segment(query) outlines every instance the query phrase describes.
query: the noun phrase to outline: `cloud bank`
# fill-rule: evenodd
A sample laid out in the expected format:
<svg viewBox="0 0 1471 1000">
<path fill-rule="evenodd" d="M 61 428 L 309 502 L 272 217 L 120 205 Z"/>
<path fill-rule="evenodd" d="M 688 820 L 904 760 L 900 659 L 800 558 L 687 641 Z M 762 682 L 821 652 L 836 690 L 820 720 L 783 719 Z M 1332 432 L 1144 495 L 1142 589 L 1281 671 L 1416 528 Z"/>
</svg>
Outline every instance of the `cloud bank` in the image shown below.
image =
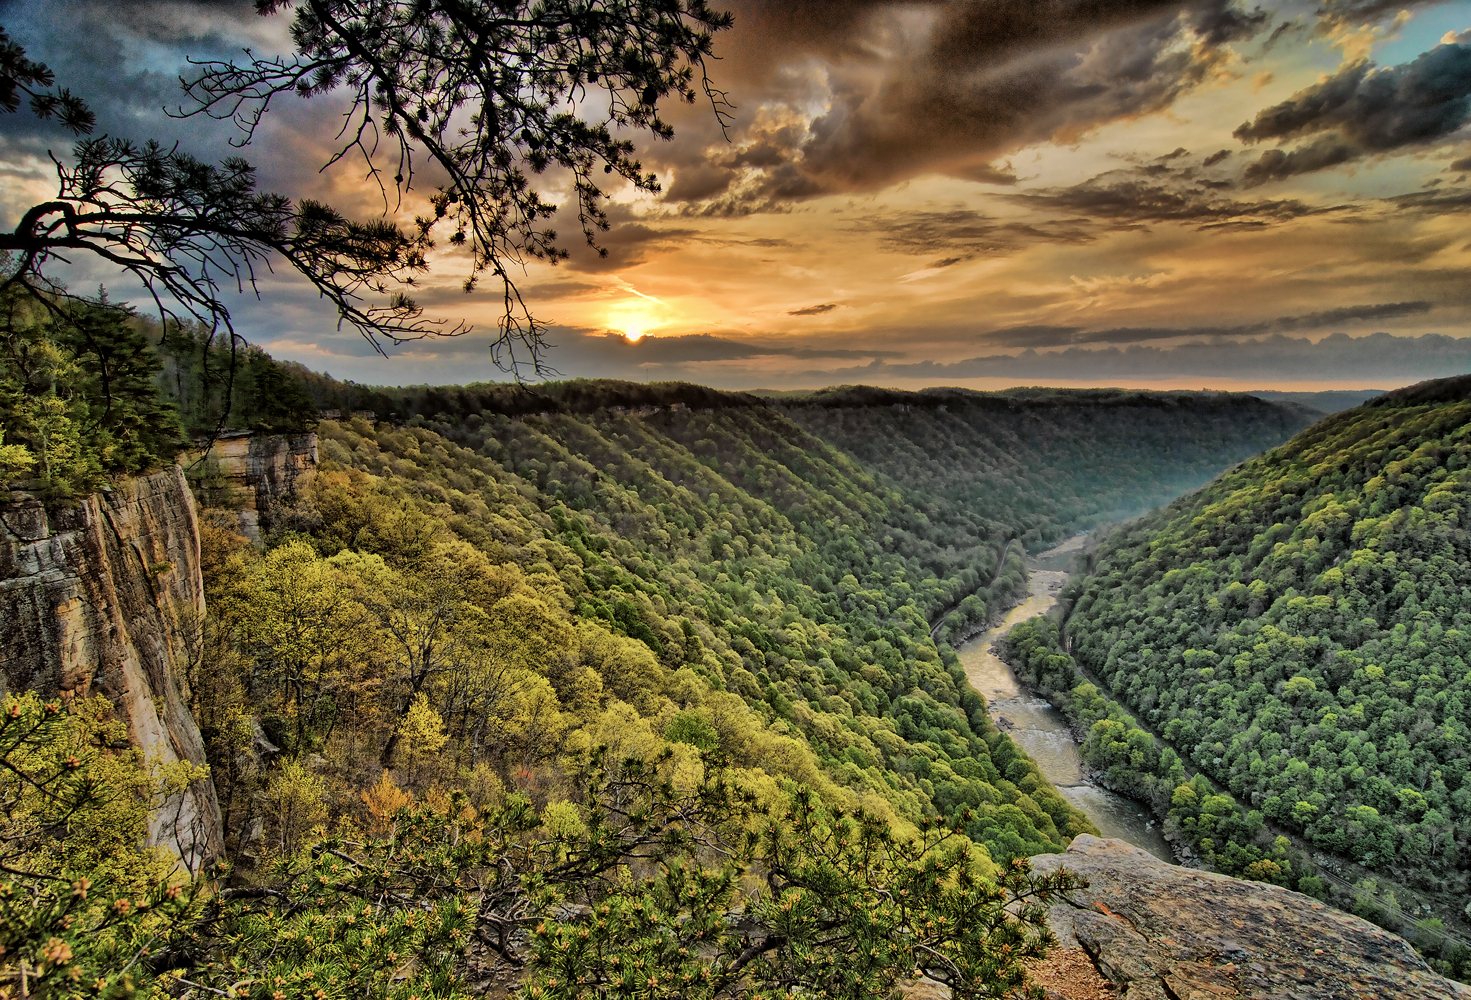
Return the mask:
<svg viewBox="0 0 1471 1000">
<path fill-rule="evenodd" d="M 1471 120 L 1471 45 L 1452 42 L 1436 46 L 1407 64 L 1380 68 L 1368 60 L 1351 63 L 1326 79 L 1261 112 L 1235 130 L 1235 137 L 1248 143 L 1314 138 L 1290 149 L 1269 149 L 1245 170 L 1245 181 L 1254 184 L 1317 171 L 1372 155 L 1431 144 L 1456 133 Z"/>
</svg>

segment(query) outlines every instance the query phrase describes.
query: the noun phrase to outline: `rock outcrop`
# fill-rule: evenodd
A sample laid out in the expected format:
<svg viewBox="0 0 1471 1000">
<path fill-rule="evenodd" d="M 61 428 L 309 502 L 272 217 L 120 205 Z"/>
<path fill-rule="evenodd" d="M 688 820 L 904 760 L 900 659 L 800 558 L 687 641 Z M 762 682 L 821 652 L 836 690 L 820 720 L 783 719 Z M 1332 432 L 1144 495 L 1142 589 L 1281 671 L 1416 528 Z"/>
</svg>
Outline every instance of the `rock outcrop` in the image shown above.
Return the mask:
<svg viewBox="0 0 1471 1000">
<path fill-rule="evenodd" d="M 44 693 L 103 694 L 112 701 L 135 743 L 153 760 L 204 764 L 204 750 L 198 727 L 189 710 L 186 684 L 190 637 L 196 634 L 205 610 L 195 503 L 181 470 L 176 467 L 153 475 L 131 479 L 71 507 L 49 513 L 39 501 L 22 497 L 0 507 L 0 689 L 34 689 Z M 223 842 L 219 809 L 211 782 L 197 781 L 154 812 L 150 832 L 151 842 L 171 849 L 192 869 L 221 853 Z"/>
<path fill-rule="evenodd" d="M 208 507 L 233 511 L 238 519 L 238 530 L 253 542 L 259 542 L 262 523 L 268 523 L 272 512 L 307 486 L 317 467 L 318 439 L 314 432 L 296 434 L 231 434 L 214 441 L 206 454 L 190 464 L 190 477 L 194 480 L 202 502 Z"/>
<path fill-rule="evenodd" d="M 1125 1000 L 1227 1000 L 1232 997 L 1288 1000 L 1469 1000 L 1471 989 L 1434 974 L 1402 938 L 1302 894 L 1274 886 L 1166 864 L 1126 842 L 1083 835 L 1075 839 L 1066 854 L 1034 857 L 1034 868 L 1045 873 L 1064 867 L 1084 878 L 1090 885 L 1071 894 L 1074 905 L 1054 905 L 1048 919 L 1064 945 L 1079 944 Z"/>
</svg>

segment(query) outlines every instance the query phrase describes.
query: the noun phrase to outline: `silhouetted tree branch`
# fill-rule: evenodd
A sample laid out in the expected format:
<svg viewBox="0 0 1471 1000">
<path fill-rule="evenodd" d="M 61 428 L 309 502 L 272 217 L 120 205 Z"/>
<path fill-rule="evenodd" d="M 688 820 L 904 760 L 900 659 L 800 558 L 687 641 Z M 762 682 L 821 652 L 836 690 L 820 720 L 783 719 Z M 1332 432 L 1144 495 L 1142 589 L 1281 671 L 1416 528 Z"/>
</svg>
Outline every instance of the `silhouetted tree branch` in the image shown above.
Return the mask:
<svg viewBox="0 0 1471 1000">
<path fill-rule="evenodd" d="M 465 325 L 426 319 L 410 293 L 439 232 L 468 255 L 467 293 L 488 273 L 502 285 L 502 313 L 492 355 L 514 371 L 526 358 L 539 369 L 544 330 L 516 284 L 515 272 L 532 260 L 555 262 L 568 256 L 548 222 L 559 207 L 549 191 L 567 189 L 588 244 L 609 227 L 602 180 L 617 178 L 650 193 L 660 186 L 635 157 L 634 135 L 673 136 L 659 109 L 664 101 L 708 99 L 723 126 L 732 108 L 704 71 L 714 33 L 730 25 L 730 16 L 696 0 L 259 0 L 263 17 L 293 11 L 291 54 L 198 63 L 198 74 L 181 82 L 192 103 L 174 113 L 233 121 L 241 128 L 233 144 L 248 145 L 271 102 L 284 95 L 345 100 L 341 129 L 324 154 L 324 170 L 349 157 L 360 158 L 384 195 L 384 215 L 371 222 L 353 222 L 326 204 L 257 190 L 251 165 L 235 156 L 213 165 L 158 143 L 89 136 L 96 123 L 83 101 L 55 87 L 52 74 L 0 31 L 0 109 L 16 112 L 25 97 L 34 116 L 55 119 L 82 138 L 67 163 L 57 158 L 58 196 L 31 208 L 0 244 L 13 257 L 0 282 L 48 297 L 61 290 L 45 277 L 49 266 L 86 255 L 107 261 L 140 281 L 166 316 L 181 312 L 216 327 L 230 325 L 224 290 L 259 292 L 258 279 L 278 258 L 303 275 L 336 309 L 341 322 L 358 329 L 374 344 L 465 332 Z M 434 178 L 412 226 L 393 222 L 420 175 Z"/>
</svg>

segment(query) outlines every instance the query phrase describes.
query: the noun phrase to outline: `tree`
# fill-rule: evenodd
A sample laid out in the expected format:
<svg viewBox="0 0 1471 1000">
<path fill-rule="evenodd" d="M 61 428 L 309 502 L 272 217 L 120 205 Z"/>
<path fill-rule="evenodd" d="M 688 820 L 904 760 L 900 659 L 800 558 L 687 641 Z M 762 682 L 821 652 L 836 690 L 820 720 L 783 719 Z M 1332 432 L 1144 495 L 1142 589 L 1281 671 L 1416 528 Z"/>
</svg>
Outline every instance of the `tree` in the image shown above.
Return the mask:
<svg viewBox="0 0 1471 1000">
<path fill-rule="evenodd" d="M 139 749 L 113 750 L 127 740 L 123 726 L 111 717 L 111 706 L 101 698 L 44 701 L 33 692 L 0 697 L 0 996 L 47 997 L 150 995 L 145 988 L 154 977 L 145 959 L 172 927 L 194 911 L 198 895 L 176 871 L 172 861 L 143 846 L 150 801 L 169 775 L 150 769 Z M 188 765 L 179 765 L 174 776 L 185 781 L 199 776 Z"/>
<path fill-rule="evenodd" d="M 302 541 L 296 539 L 276 548 L 252 568 L 239 591 L 220 601 L 221 611 L 237 615 L 237 643 L 255 659 L 256 669 L 247 683 L 251 695 L 262 700 L 273 710 L 267 719 L 267 732 L 296 753 L 325 740 L 341 716 L 357 706 L 363 688 L 376 685 L 376 679 L 357 676 L 354 666 L 371 655 L 380 638 L 369 627 L 368 612 L 353 599 L 353 585 L 344 573 Z"/>
<path fill-rule="evenodd" d="M 525 796 L 512 795 L 498 808 L 481 813 L 460 794 L 426 793 L 421 803 L 383 778 L 364 798 L 376 835 L 320 832 L 282 862 L 268 892 L 226 892 L 212 953 L 225 959 L 189 972 L 189 981 L 240 995 L 468 997 L 470 977 L 520 980 L 514 995 L 523 998 L 703 998 L 713 1000 L 804 995 L 843 998 L 889 996 L 918 971 L 948 985 L 958 999 L 1041 996 L 1024 982 L 1024 964 L 1053 941 L 1044 920 L 1046 906 L 1079 884 L 1068 874 L 1035 875 L 1023 859 L 1000 871 L 967 839 L 937 824 L 912 837 L 898 837 L 881 821 L 836 813 L 800 789 L 762 801 L 712 758 L 698 786 L 678 795 L 670 779 L 671 757 L 613 763 L 600 753 L 578 774 L 572 797 L 536 810 Z"/>
<path fill-rule="evenodd" d="M 158 388 L 159 360 L 148 343 L 148 335 L 138 327 L 132 310 L 109 302 L 104 291 L 94 302 L 85 300 L 68 303 L 64 322 L 54 323 L 54 338 L 73 355 L 85 375 L 80 391 L 89 409 L 86 431 L 98 440 L 104 468 L 139 473 L 172 460 L 186 445 L 176 406 L 162 397 Z"/>
<path fill-rule="evenodd" d="M 713 33 L 730 25 L 730 16 L 696 0 L 259 0 L 258 11 L 269 18 L 293 10 L 291 54 L 202 63 L 184 87 L 193 104 L 179 112 L 234 121 L 247 145 L 270 104 L 284 95 L 349 101 L 339 147 L 323 152 L 327 165 L 360 158 L 384 194 L 383 217 L 356 223 L 324 203 L 256 190 L 254 169 L 237 155 L 213 165 L 162 144 L 91 135 L 97 122 L 83 100 L 56 86 L 53 73 L 0 31 L 0 111 L 15 112 L 26 98 L 31 115 L 56 121 L 80 137 L 69 163 L 57 159 L 58 195 L 30 208 L 0 245 L 17 256 L 2 282 L 41 295 L 55 287 L 45 274 L 62 256 L 93 255 L 134 276 L 167 314 L 179 309 L 216 327 L 231 322 L 221 289 L 228 282 L 255 288 L 258 269 L 280 259 L 301 274 L 337 309 L 340 319 L 376 344 L 466 330 L 426 318 L 407 290 L 426 268 L 436 234 L 448 229 L 447 244 L 468 254 L 467 291 L 487 272 L 502 283 L 504 308 L 492 355 L 516 367 L 518 347 L 539 363 L 542 329 L 518 291 L 511 272 L 531 258 L 555 261 L 567 255 L 547 221 L 558 208 L 533 175 L 571 176 L 576 215 L 590 245 L 608 225 L 600 173 L 653 192 L 659 184 L 637 161 L 632 135 L 672 136 L 660 104 L 706 95 L 723 123 L 729 106 L 704 73 Z M 390 219 L 410 203 L 425 210 L 408 228 Z M 431 191 L 414 186 L 420 176 L 437 177 Z"/>
<path fill-rule="evenodd" d="M 7 447 L 12 459 L 7 477 L 22 470 L 34 474 L 33 484 L 48 501 L 89 493 L 104 480 L 102 449 L 94 436 L 86 433 L 92 411 L 86 394 L 90 381 L 74 355 L 55 337 L 57 324 L 30 303 L 18 302 L 16 296 L 0 293 L 0 423 L 15 440 Z"/>
</svg>

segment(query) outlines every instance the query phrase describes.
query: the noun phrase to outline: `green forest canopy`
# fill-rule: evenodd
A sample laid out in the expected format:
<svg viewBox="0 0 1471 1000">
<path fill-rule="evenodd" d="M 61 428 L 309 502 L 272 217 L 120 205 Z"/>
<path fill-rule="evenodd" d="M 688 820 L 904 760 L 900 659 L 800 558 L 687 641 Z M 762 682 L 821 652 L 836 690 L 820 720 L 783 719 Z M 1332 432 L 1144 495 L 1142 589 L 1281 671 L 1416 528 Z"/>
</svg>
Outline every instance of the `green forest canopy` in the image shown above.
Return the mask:
<svg viewBox="0 0 1471 1000">
<path fill-rule="evenodd" d="M 754 837 L 749 860 L 831 888 L 813 897 L 796 887 L 742 901 L 796 933 L 761 939 L 758 925 L 698 946 L 689 973 L 731 976 L 745 988 L 804 981 L 833 995 L 872 996 L 917 960 L 888 946 L 915 933 L 860 905 L 877 881 L 919 877 L 929 916 L 991 913 L 970 938 L 939 923 L 938 954 L 968 940 L 968 953 L 933 970 L 983 996 L 1009 988 L 1021 957 L 1042 941 L 1008 922 L 999 904 L 1037 890 L 997 863 L 1055 848 L 1087 826 L 989 719 L 933 628 L 973 629 L 1025 587 L 1020 541 L 1039 546 L 1115 510 L 1136 508 L 1286 436 L 1304 417 L 1248 398 L 1056 393 L 774 402 L 691 387 L 574 383 L 534 390 L 483 388 L 383 392 L 397 424 L 354 419 L 322 424 L 322 467 L 312 488 L 280 514 L 262 552 L 211 520 L 203 535 L 209 614 L 192 687 L 238 868 L 226 893 L 226 935 L 181 948 L 202 983 L 220 984 L 288 919 L 301 935 L 342 934 L 361 914 L 347 905 L 400 836 L 415 838 L 415 868 L 392 893 L 425 892 L 439 930 L 403 925 L 395 933 L 403 948 L 448 948 L 469 904 L 452 888 L 510 871 L 494 897 L 519 915 L 480 963 L 533 961 L 526 995 L 575 994 L 592 971 L 584 931 L 621 956 L 692 946 L 649 939 L 649 913 L 694 933 L 699 922 L 680 885 L 729 906 L 743 878 L 708 867 L 706 848 L 668 847 L 677 862 L 632 894 L 600 874 L 632 862 L 666 816 L 671 837 L 691 822 L 726 846 Z M 298 987 L 327 982 L 343 997 L 393 970 L 347 969 L 341 952 L 274 952 L 278 977 Z M 21 912 L 34 961 L 61 954 L 125 953 L 131 939 L 59 933 L 59 909 Z M 472 970 L 450 952 L 400 985 L 450 997 Z M 56 857 L 42 829 L 17 838 L 43 883 Z M 565 916 L 569 900 L 592 898 L 630 916 L 620 923 Z M 819 849 L 796 848 L 757 818 L 789 816 Z M 902 868 L 853 867 L 881 837 Z M 444 856 L 468 832 L 495 852 Z M 726 953 L 780 938 L 758 963 Z M 853 964 L 855 941 L 872 941 L 874 965 Z M 811 938 L 833 919 L 846 929 L 840 941 Z M 636 787 L 641 819 L 628 827 L 627 796 Z M 44 705 L 24 703 L 18 717 L 46 719 Z M 894 448 L 864 455 L 873 440 L 889 434 Z M 928 424 L 905 438 L 913 406 Z M 812 906 L 794 926 L 781 906 Z M 540 913 L 551 937 L 527 941 Z M 180 372 L 166 351 L 155 373 Z M 184 912 L 170 925 L 201 934 Z M 313 394 L 326 384 L 291 376 Z M 605 861 L 567 868 L 569 856 Z"/>
<path fill-rule="evenodd" d="M 1067 628 L 1074 656 L 1194 765 L 1277 824 L 1315 845 L 1439 897 L 1439 918 L 1467 926 L 1471 913 L 1463 910 L 1471 884 L 1471 423 L 1471 377 L 1433 382 L 1391 394 L 1329 419 L 1106 541 L 1089 576 L 1077 588 Z"/>
</svg>

